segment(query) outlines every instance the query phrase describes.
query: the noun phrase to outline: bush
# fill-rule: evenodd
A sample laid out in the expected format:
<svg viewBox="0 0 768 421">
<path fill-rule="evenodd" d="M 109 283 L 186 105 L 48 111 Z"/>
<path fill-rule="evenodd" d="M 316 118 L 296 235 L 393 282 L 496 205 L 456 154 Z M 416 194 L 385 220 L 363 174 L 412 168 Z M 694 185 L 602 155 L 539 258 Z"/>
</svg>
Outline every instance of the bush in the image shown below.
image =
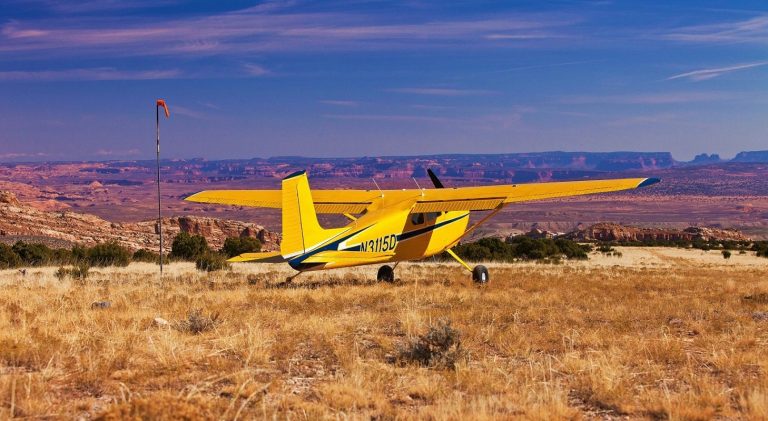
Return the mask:
<svg viewBox="0 0 768 421">
<path fill-rule="evenodd" d="M 731 252 L 728 250 L 722 250 L 722 254 L 724 259 L 730 259 L 731 255 Z"/>
<path fill-rule="evenodd" d="M 53 259 L 53 252 L 50 248 L 43 244 L 35 243 L 26 243 L 22 241 L 17 241 L 11 249 L 19 256 L 23 265 L 34 266 L 41 266 L 50 263 Z"/>
<path fill-rule="evenodd" d="M 227 262 L 225 257 L 219 253 L 209 251 L 198 256 L 195 260 L 195 265 L 198 270 L 210 272 L 225 269 L 229 267 L 229 263 Z"/>
<path fill-rule="evenodd" d="M 251 237 L 228 237 L 225 241 L 221 251 L 226 257 L 231 258 L 244 253 L 257 252 L 261 251 L 261 243 L 257 238 Z"/>
<path fill-rule="evenodd" d="M 173 240 L 171 252 L 171 258 L 189 261 L 195 261 L 197 258 L 210 251 L 206 239 L 200 235 L 191 235 L 186 232 L 180 232 Z"/>
<path fill-rule="evenodd" d="M 187 319 L 176 322 L 174 326 L 177 330 L 194 334 L 198 334 L 212 329 L 220 323 L 219 317 L 219 313 L 214 313 L 209 316 L 202 315 L 202 310 L 197 309 L 188 313 Z"/>
<path fill-rule="evenodd" d="M 145 249 L 139 249 L 133 253 L 132 261 L 136 262 L 157 263 L 159 262 L 159 254 L 149 250 Z"/>
<path fill-rule="evenodd" d="M 457 245 L 454 250 L 460 257 L 472 261 L 494 261 L 511 262 L 517 260 L 540 260 L 548 262 L 557 262 L 564 256 L 570 259 L 587 259 L 592 246 L 584 246 L 567 239 L 533 239 L 525 236 L 509 237 L 506 242 L 496 238 L 485 238 L 473 243 Z"/>
<path fill-rule="evenodd" d="M 101 243 L 87 250 L 87 260 L 90 265 L 103 267 L 106 266 L 126 266 L 130 263 L 131 257 L 130 251 L 126 248 L 120 245 L 115 241 L 109 241 L 111 242 Z"/>
<path fill-rule="evenodd" d="M 5 244 L 0 243 L 0 269 L 5 269 L 14 268 L 18 267 L 22 265 L 22 261 L 20 257 L 14 251 L 11 247 Z"/>
<path fill-rule="evenodd" d="M 436 325 L 430 326 L 429 330 L 425 335 L 421 335 L 417 338 L 409 343 L 409 345 L 400 351 L 399 360 L 403 362 L 414 362 L 423 366 L 447 368 L 453 368 L 462 353 L 460 338 L 460 332 L 452 328 L 450 320 L 440 319 Z"/>
<path fill-rule="evenodd" d="M 71 268 L 61 267 L 56 271 L 55 276 L 60 280 L 70 277 L 74 279 L 79 279 L 83 280 L 87 278 L 90 268 L 86 262 L 81 262 L 81 263 Z"/>
<path fill-rule="evenodd" d="M 768 259 L 768 241 L 758 241 L 760 242 L 755 242 L 752 247 L 753 250 L 756 251 L 756 255 L 760 257 L 767 257 Z"/>
</svg>

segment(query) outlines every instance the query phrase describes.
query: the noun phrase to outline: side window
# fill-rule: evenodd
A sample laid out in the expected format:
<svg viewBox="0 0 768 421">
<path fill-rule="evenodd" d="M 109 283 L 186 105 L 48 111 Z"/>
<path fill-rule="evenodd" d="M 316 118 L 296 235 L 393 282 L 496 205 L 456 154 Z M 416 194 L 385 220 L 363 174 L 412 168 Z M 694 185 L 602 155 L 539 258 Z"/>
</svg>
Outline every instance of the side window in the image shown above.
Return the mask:
<svg viewBox="0 0 768 421">
<path fill-rule="evenodd" d="M 441 214 L 441 212 L 429 212 L 431 213 L 427 213 L 425 218 L 427 222 L 431 222 L 436 220 Z"/>
<path fill-rule="evenodd" d="M 423 213 L 416 213 L 411 215 L 411 223 L 414 225 L 419 225 L 423 224 L 425 220 L 424 215 Z"/>
</svg>

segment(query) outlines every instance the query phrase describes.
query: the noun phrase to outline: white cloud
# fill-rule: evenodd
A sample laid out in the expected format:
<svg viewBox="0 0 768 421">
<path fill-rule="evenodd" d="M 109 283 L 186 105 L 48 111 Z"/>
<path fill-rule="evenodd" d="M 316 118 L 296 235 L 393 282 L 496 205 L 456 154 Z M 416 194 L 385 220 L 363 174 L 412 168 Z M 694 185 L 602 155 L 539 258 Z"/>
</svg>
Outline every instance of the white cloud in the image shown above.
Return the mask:
<svg viewBox="0 0 768 421">
<path fill-rule="evenodd" d="M 679 74 L 668 77 L 667 80 L 670 80 L 684 78 L 695 81 L 702 81 L 718 77 L 724 74 L 751 68 L 763 66 L 768 64 L 768 60 L 763 62 L 750 63 L 718 68 L 704 69 L 697 70 Z"/>
<path fill-rule="evenodd" d="M 392 92 L 418 95 L 439 96 L 477 96 L 490 95 L 495 93 L 494 91 L 469 89 L 446 88 L 424 87 L 409 87 L 405 88 L 396 88 L 388 89 L 387 91 Z"/>
<path fill-rule="evenodd" d="M 261 65 L 257 64 L 250 64 L 250 63 L 243 66 L 245 70 L 249 75 L 254 76 L 263 76 L 267 75 L 271 73 L 268 69 Z"/>
<path fill-rule="evenodd" d="M 39 71 L 0 71 L 0 80 L 38 80 L 42 81 L 65 80 L 140 80 L 163 79 L 178 78 L 182 73 L 178 70 L 174 69 L 166 70 L 142 70 L 138 71 L 132 70 L 127 71 L 110 68 L 82 68 L 78 69 L 49 70 Z"/>
</svg>

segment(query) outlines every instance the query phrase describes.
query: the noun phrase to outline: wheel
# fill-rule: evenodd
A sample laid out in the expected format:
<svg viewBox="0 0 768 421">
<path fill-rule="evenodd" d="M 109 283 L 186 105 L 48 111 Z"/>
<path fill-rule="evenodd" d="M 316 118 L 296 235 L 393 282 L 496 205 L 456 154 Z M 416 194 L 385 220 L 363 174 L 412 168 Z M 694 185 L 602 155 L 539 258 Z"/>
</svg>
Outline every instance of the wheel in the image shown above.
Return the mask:
<svg viewBox="0 0 768 421">
<path fill-rule="evenodd" d="M 377 281 L 381 282 L 382 281 L 388 282 L 390 283 L 394 282 L 394 272 L 393 268 L 387 265 L 385 265 L 380 267 L 377 274 Z"/>
<path fill-rule="evenodd" d="M 472 278 L 476 283 L 481 284 L 487 283 L 489 280 L 489 274 L 488 270 L 485 266 L 481 265 L 476 265 L 472 271 Z"/>
</svg>

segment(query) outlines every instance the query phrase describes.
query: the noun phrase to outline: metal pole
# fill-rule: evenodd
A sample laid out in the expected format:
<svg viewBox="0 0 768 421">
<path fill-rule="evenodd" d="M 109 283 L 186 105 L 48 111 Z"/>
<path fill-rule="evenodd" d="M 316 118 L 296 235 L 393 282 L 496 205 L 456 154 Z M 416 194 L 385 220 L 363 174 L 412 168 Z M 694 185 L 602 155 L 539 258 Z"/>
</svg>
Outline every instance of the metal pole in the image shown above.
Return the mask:
<svg viewBox="0 0 768 421">
<path fill-rule="evenodd" d="M 157 189 L 158 211 L 159 241 L 160 239 L 160 255 L 159 259 L 160 269 L 160 276 L 162 282 L 163 268 L 163 243 L 162 226 L 160 181 L 160 143 L 159 120 L 159 106 L 156 104 L 156 149 L 157 157 L 156 161 L 157 165 Z"/>
</svg>

